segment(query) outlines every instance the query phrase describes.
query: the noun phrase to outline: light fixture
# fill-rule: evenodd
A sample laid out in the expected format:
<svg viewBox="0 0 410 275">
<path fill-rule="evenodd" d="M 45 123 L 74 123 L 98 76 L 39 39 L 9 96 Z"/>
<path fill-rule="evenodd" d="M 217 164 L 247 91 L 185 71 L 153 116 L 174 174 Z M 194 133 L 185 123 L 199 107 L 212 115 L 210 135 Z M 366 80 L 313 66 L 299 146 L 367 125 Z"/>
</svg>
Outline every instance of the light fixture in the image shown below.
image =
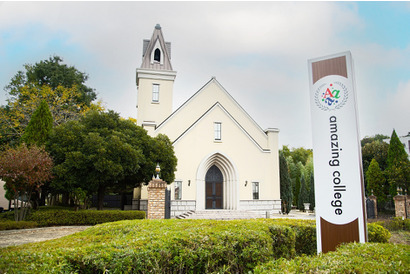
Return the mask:
<svg viewBox="0 0 410 275">
<path fill-rule="evenodd" d="M 247 186 L 248 182 L 249 181 L 245 181 L 245 188 Z"/>
<path fill-rule="evenodd" d="M 188 182 L 188 186 L 190 186 L 191 181 L 189 179 Z"/>
<path fill-rule="evenodd" d="M 158 162 L 155 170 L 156 172 L 156 179 L 159 179 L 159 174 L 161 170 Z"/>
</svg>

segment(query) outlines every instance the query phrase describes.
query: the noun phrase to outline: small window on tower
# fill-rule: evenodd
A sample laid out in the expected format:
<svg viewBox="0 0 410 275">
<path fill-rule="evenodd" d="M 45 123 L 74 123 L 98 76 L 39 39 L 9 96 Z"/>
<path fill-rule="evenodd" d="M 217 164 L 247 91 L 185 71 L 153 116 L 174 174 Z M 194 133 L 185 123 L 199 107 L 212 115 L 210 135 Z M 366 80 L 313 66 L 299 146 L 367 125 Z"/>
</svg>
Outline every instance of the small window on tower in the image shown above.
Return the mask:
<svg viewBox="0 0 410 275">
<path fill-rule="evenodd" d="M 219 122 L 215 122 L 214 125 L 214 140 L 219 141 L 221 140 L 221 123 Z"/>
<path fill-rule="evenodd" d="M 152 102 L 157 102 L 155 103 L 159 102 L 159 84 L 153 84 L 152 91 Z"/>
<path fill-rule="evenodd" d="M 161 53 L 160 49 L 157 48 L 154 53 L 154 61 L 160 62 L 161 57 Z"/>
</svg>

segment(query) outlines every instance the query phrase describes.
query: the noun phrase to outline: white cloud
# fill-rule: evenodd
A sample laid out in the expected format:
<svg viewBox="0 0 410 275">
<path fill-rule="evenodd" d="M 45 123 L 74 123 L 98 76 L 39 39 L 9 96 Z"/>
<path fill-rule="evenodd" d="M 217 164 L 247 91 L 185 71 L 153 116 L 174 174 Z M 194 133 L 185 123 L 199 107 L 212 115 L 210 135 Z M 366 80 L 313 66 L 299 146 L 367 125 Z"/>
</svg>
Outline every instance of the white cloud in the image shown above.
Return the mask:
<svg viewBox="0 0 410 275">
<path fill-rule="evenodd" d="M 154 2 L 4 2 L 0 4 L 0 31 L 14 29 L 14 41 L 25 40 L 27 26 L 38 24 L 44 27 L 39 44 L 44 43 L 44 50 L 48 49 L 46 43 L 58 35 L 65 42 L 64 60 L 90 75 L 89 85 L 95 88 L 110 109 L 114 109 L 126 117 L 136 115 L 136 100 L 135 69 L 141 64 L 142 40 L 150 38 L 155 24 L 160 23 L 166 40 L 172 42 L 172 61 L 174 69 L 178 72 L 174 88 L 174 108 L 181 104 L 200 88 L 214 75 L 262 127 L 280 127 L 280 142 L 295 147 L 300 146 L 311 147 L 310 116 L 308 102 L 307 60 L 316 57 L 351 50 L 355 61 L 359 102 L 359 110 L 364 134 L 377 134 L 379 125 L 371 121 L 376 116 L 381 122 L 380 110 L 388 97 L 396 96 L 390 75 L 402 67 L 404 72 L 408 72 L 410 49 L 389 49 L 376 44 L 363 44 L 348 35 L 353 32 L 358 36 L 365 30 L 366 24 L 360 16 L 356 3 L 324 2 Z M 409 83 L 409 77 L 397 76 L 394 83 Z M 30 56 L 22 54 L 21 58 L 34 63 L 31 51 Z M 386 114 L 385 124 L 395 120 Z M 15 74 L 15 64 L 5 64 L 11 68 Z M 405 90 L 409 87 L 401 84 Z"/>
<path fill-rule="evenodd" d="M 381 114 L 380 128 L 386 133 L 390 136 L 394 128 L 398 135 L 406 135 L 410 130 L 409 124 L 410 112 L 409 104 L 410 102 L 410 80 L 405 83 L 399 83 L 397 89 L 394 94 L 388 97 L 384 105 L 380 110 Z"/>
</svg>

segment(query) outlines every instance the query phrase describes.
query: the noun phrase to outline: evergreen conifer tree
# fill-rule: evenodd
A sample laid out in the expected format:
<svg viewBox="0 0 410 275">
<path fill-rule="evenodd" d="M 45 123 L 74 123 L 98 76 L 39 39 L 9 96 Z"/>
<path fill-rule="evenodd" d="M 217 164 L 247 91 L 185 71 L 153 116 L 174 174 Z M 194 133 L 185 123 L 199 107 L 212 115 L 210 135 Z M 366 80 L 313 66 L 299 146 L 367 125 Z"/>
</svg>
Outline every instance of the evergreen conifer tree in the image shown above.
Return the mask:
<svg viewBox="0 0 410 275">
<path fill-rule="evenodd" d="M 387 159 L 387 169 L 386 173 L 388 178 L 388 182 L 390 186 L 389 191 L 390 195 L 394 196 L 397 195 L 397 189 L 400 189 L 401 194 L 408 194 L 408 188 L 410 180 L 410 162 L 404 148 L 404 145 L 400 141 L 394 129 L 390 141 Z"/>
<path fill-rule="evenodd" d="M 53 119 L 48 105 L 45 100 L 42 100 L 37 108 L 33 114 L 25 131 L 21 139 L 26 143 L 30 145 L 35 144 L 39 146 L 44 145 L 48 138 L 52 129 L 53 123 Z"/>
<path fill-rule="evenodd" d="M 280 193 L 282 204 L 282 213 L 286 213 L 287 214 L 290 212 L 292 205 L 293 196 L 291 179 L 290 179 L 288 167 L 287 162 L 285 158 L 283 153 L 281 152 L 279 156 L 280 166 Z"/>
<path fill-rule="evenodd" d="M 311 173 L 310 178 L 310 182 L 309 197 L 309 201 L 310 205 L 309 209 L 313 211 L 315 207 L 315 200 L 314 183 L 314 175 L 315 174 Z"/>
<path fill-rule="evenodd" d="M 378 162 L 374 159 L 373 158 L 370 164 L 366 173 L 367 187 L 369 194 L 372 194 L 376 196 L 379 202 L 383 202 L 386 201 L 386 195 L 384 192 L 385 177 L 384 177 L 383 173 L 380 168 Z"/>
<path fill-rule="evenodd" d="M 304 210 L 304 203 L 308 203 L 309 201 L 309 196 L 308 191 L 306 185 L 306 181 L 304 176 L 302 173 L 300 183 L 300 188 L 298 202 L 298 209 L 300 210 Z"/>
</svg>

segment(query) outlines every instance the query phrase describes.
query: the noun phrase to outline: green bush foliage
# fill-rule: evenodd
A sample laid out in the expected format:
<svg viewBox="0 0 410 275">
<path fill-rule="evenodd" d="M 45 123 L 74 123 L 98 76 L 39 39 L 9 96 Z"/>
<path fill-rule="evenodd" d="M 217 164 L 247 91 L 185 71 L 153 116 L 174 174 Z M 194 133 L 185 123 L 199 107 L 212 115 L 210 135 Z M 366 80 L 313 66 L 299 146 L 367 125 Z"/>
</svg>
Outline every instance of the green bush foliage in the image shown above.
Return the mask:
<svg viewBox="0 0 410 275">
<path fill-rule="evenodd" d="M 220 221 L 204 220 L 144 220 L 122 221 L 97 225 L 79 233 L 59 239 L 46 242 L 7 248 L 0 250 L 0 272 L 8 273 L 162 273 L 250 273 L 256 265 L 282 256 L 274 254 L 273 233 L 270 228 L 283 223 L 295 225 L 303 221 L 259 219 L 255 220 Z M 288 234 L 294 228 L 289 226 L 287 228 Z"/>
<path fill-rule="evenodd" d="M 406 231 L 410 231 L 410 219 L 404 219 L 400 217 L 395 217 L 393 218 L 382 222 L 377 222 L 385 228 L 391 231 L 398 231 L 402 230 Z"/>
<path fill-rule="evenodd" d="M 0 221 L 13 221 L 15 220 L 14 215 L 14 211 L 8 211 L 6 212 L 0 213 Z"/>
<path fill-rule="evenodd" d="M 30 214 L 29 220 L 37 222 L 39 226 L 51 226 L 84 225 L 92 225 L 122 220 L 145 219 L 145 211 L 135 211 L 107 210 L 99 211 L 101 210 L 87 210 L 75 211 L 67 210 L 53 209 L 46 211 L 36 211 Z"/>
<path fill-rule="evenodd" d="M 269 227 L 270 232 L 273 240 L 273 253 L 276 258 L 284 257 L 283 258 L 289 259 L 294 257 L 296 253 L 295 247 L 296 241 L 296 236 L 295 232 L 292 228 L 288 226 L 278 225 L 274 225 Z"/>
<path fill-rule="evenodd" d="M 382 226 L 378 224 L 374 223 L 371 223 L 367 225 L 368 231 L 368 241 L 370 242 L 387 243 L 391 236 L 390 232 Z"/>
<path fill-rule="evenodd" d="M 29 221 L 18 221 L 20 222 L 5 220 L 1 220 L 0 223 L 0 231 L 5 230 L 21 229 L 34 228 L 38 226 L 37 222 Z"/>
<path fill-rule="evenodd" d="M 301 220 L 287 219 L 283 219 L 278 222 L 282 225 L 290 226 L 295 232 L 296 236 L 295 250 L 297 255 L 301 255 L 304 254 L 309 255 L 313 255 L 317 253 L 316 234 L 316 229 L 315 220 Z"/>
<path fill-rule="evenodd" d="M 291 258 L 295 255 L 307 262 L 311 259 L 307 254 L 316 256 L 316 238 L 314 222 L 309 220 L 271 219 L 252 220 L 219 221 L 211 220 L 136 220 L 120 221 L 96 225 L 82 232 L 50 241 L 0 249 L 0 273 L 156 273 L 161 274 L 176 273 L 180 274 L 189 273 L 246 273 L 253 272 L 255 267 L 259 265 L 281 257 Z M 257 270 L 257 274 L 265 270 L 270 271 L 273 266 L 269 265 Z M 360 258 L 363 262 L 368 260 L 368 256 Z"/>
<path fill-rule="evenodd" d="M 303 256 L 297 257 L 291 260 L 287 260 L 283 258 L 266 263 L 259 266 L 254 269 L 254 273 L 263 274 L 308 274 L 315 273 L 338 274 L 351 274 L 355 273 L 364 274 L 388 274 L 400 273 L 405 274 L 409 273 L 410 267 L 410 246 L 406 245 L 371 243 L 363 244 L 355 243 L 343 244 L 337 251 L 315 256 Z"/>
</svg>

